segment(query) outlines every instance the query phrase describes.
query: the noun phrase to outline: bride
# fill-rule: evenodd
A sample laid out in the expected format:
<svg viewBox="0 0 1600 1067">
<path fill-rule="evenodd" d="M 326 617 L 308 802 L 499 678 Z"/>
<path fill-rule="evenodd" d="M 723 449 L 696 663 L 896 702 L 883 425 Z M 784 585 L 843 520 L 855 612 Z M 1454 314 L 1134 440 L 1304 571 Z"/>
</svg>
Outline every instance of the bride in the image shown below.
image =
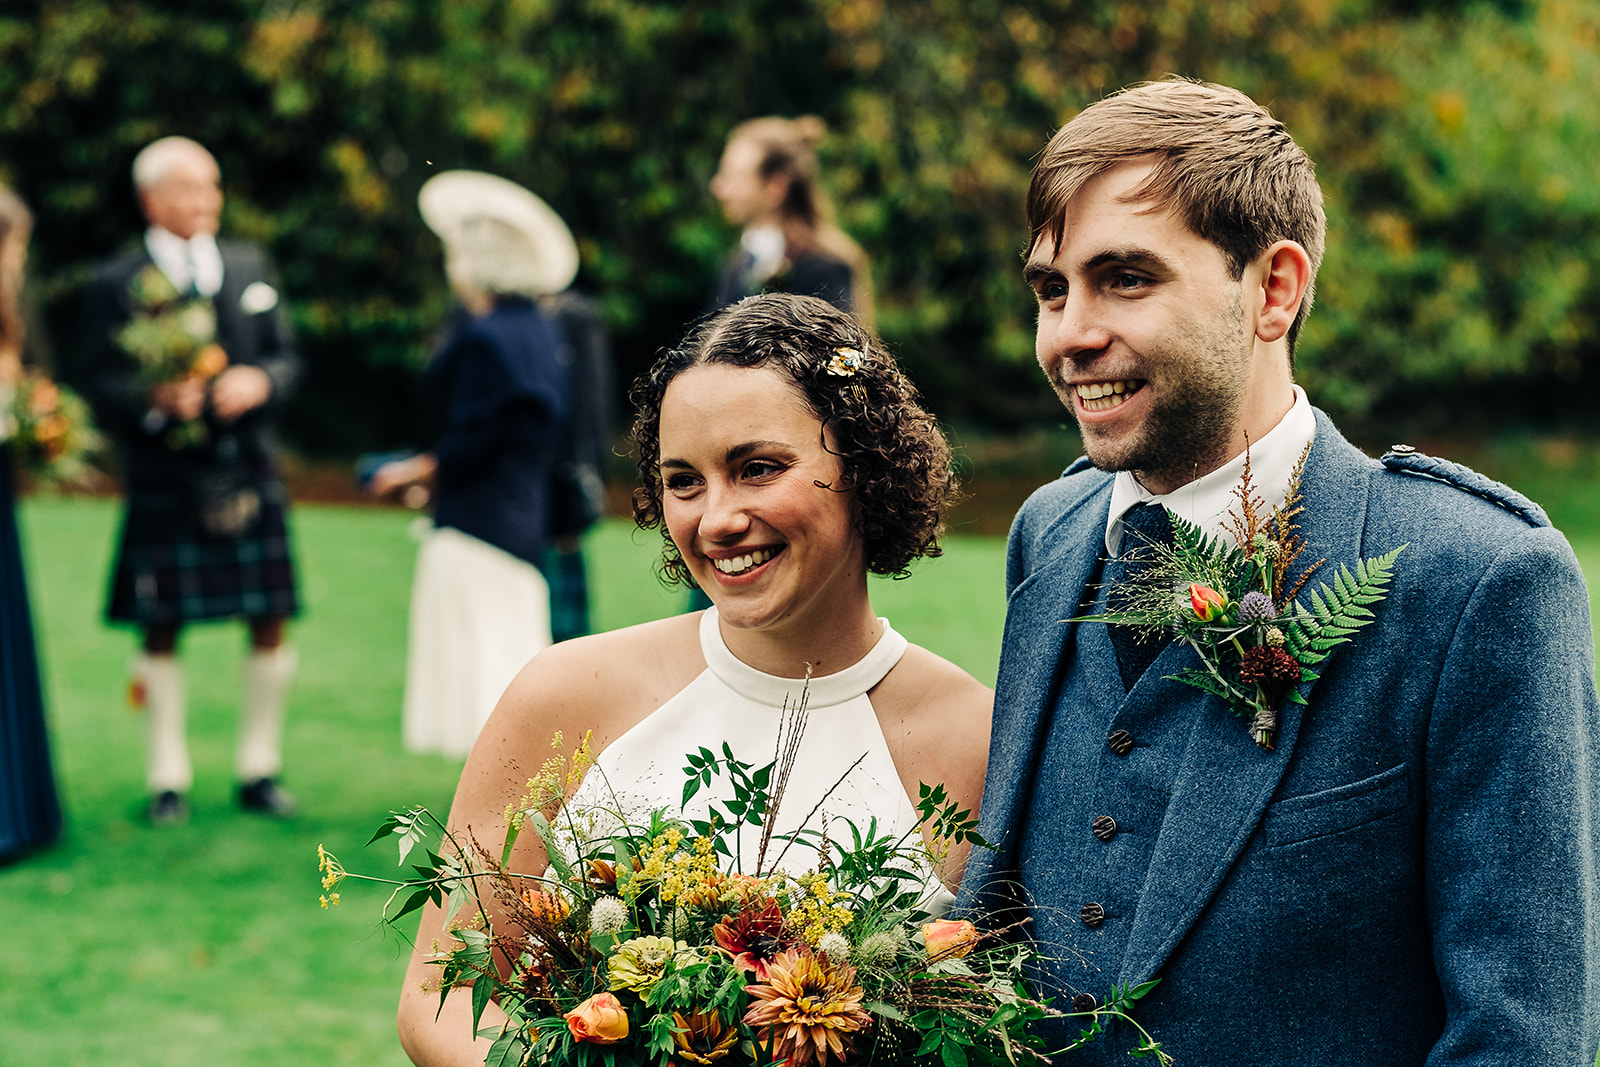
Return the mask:
<svg viewBox="0 0 1600 1067">
<path fill-rule="evenodd" d="M 881 344 L 848 315 L 811 296 L 767 295 L 748 299 L 702 322 L 635 387 L 635 435 L 642 486 L 635 492 L 635 520 L 665 533 L 663 573 L 671 580 L 690 579 L 710 596 L 713 608 L 552 646 L 524 667 L 485 726 L 464 769 L 448 820 L 499 854 L 507 807 L 549 755 L 552 736 L 590 740 L 596 759 L 568 805 L 613 798 L 635 812 L 679 805 L 685 753 L 729 744 L 736 757 L 759 766 L 771 757 L 784 705 L 806 695 L 808 716 L 779 817 L 778 832 L 793 831 L 814 808 L 862 827 L 871 816 L 891 836 L 915 831 L 917 785 L 942 783 L 953 798 L 975 810 L 982 792 L 993 693 L 962 670 L 903 638 L 870 608 L 867 574 L 902 575 L 916 557 L 937 555 L 942 510 L 953 487 L 945 439 Z M 425 907 L 399 1007 L 400 1040 L 415 1063 L 428 1066 L 483 1064 L 490 1041 L 471 1037 L 470 993 L 457 988 L 440 1007 L 433 953 L 450 943 L 440 907 Z M 522 834 L 511 859 L 517 870 L 542 870 L 546 861 L 536 834 Z M 953 887 L 966 856 L 953 851 L 938 874 Z M 491 1003 L 481 1022 L 485 1029 L 503 1019 Z"/>
</svg>

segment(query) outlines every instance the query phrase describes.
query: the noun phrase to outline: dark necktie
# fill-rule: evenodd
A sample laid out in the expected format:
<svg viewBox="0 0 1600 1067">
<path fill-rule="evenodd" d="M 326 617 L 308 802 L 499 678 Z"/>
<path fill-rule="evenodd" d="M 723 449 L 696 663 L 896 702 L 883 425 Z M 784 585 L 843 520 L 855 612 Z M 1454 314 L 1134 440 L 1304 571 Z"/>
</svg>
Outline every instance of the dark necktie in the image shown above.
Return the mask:
<svg viewBox="0 0 1600 1067">
<path fill-rule="evenodd" d="M 1107 586 L 1106 605 L 1108 611 L 1122 611 L 1126 606 L 1121 587 L 1139 575 L 1148 565 L 1151 557 L 1150 546 L 1157 544 L 1171 544 L 1173 536 L 1168 512 L 1159 505 L 1142 503 L 1134 506 L 1123 516 L 1124 530 L 1119 556 L 1105 564 L 1103 582 Z M 1120 673 L 1126 690 L 1131 690 L 1151 663 L 1170 640 L 1169 636 L 1146 628 L 1111 624 L 1108 629 L 1116 654 Z"/>
<path fill-rule="evenodd" d="M 191 299 L 197 298 L 201 295 L 199 289 L 198 268 L 196 256 L 191 245 L 185 241 L 183 248 L 183 257 L 185 266 L 188 272 L 188 281 L 184 295 Z"/>
</svg>

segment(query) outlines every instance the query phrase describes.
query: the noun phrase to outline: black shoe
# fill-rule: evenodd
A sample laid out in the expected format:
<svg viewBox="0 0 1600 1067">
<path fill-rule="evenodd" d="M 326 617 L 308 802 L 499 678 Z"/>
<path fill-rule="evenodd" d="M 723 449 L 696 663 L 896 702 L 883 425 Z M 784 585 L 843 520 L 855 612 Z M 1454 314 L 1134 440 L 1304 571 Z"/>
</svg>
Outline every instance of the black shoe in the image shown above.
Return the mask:
<svg viewBox="0 0 1600 1067">
<path fill-rule="evenodd" d="M 169 826 L 180 825 L 188 821 L 190 813 L 187 799 L 181 794 L 172 790 L 166 790 L 159 793 L 151 800 L 148 811 L 149 821 L 155 826 Z"/>
<path fill-rule="evenodd" d="M 298 808 L 294 797 L 269 777 L 263 777 L 239 786 L 239 803 L 245 810 L 258 812 L 281 818 L 290 817 Z"/>
</svg>

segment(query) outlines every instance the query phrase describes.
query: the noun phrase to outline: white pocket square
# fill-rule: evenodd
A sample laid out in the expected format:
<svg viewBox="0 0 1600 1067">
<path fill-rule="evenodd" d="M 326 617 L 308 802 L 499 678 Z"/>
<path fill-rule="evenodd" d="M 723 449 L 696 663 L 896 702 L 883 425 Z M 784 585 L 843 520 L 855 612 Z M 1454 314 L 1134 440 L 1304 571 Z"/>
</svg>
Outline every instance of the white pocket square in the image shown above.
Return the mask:
<svg viewBox="0 0 1600 1067">
<path fill-rule="evenodd" d="M 256 281 L 247 286 L 243 291 L 240 298 L 240 309 L 248 314 L 257 314 L 270 310 L 277 305 L 279 298 L 278 292 L 270 285 L 261 281 Z"/>
</svg>

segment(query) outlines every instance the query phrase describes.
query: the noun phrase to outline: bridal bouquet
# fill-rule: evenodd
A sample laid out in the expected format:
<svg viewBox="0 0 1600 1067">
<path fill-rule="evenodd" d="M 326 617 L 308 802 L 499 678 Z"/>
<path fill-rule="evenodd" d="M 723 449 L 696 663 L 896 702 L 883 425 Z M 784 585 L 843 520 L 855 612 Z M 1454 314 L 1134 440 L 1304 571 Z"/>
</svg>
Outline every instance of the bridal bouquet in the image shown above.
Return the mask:
<svg viewBox="0 0 1600 1067">
<path fill-rule="evenodd" d="M 116 333 L 115 342 L 136 361 L 141 379 L 150 387 L 190 379 L 209 381 L 228 367 L 226 353 L 216 340 L 216 314 L 210 299 L 181 293 L 153 263 L 136 272 L 127 285 L 132 309 L 128 320 Z M 177 424 L 168 431 L 167 443 L 174 448 L 203 444 L 208 434 L 203 421 L 196 419 Z"/>
<path fill-rule="evenodd" d="M 1209 536 L 1196 525 L 1170 513 L 1174 542 L 1131 547 L 1144 561 L 1135 578 L 1111 590 L 1107 598 L 1124 606 L 1119 610 L 1075 620 L 1138 626 L 1178 638 L 1193 648 L 1202 665 L 1176 674 L 1176 679 L 1223 699 L 1239 717 L 1249 719 L 1249 731 L 1259 747 L 1272 750 L 1282 700 L 1305 704 L 1295 686 L 1318 678 L 1315 668 L 1335 649 L 1376 618 L 1372 609 L 1385 598 L 1394 563 L 1405 544 L 1381 556 L 1358 561 L 1355 571 L 1341 565 L 1331 581 L 1311 590 L 1305 601 L 1296 599 L 1322 560 L 1310 564 L 1291 585 L 1287 575 L 1305 547 L 1294 520 L 1304 511 L 1299 488 L 1306 454 L 1294 468 L 1285 504 L 1267 511 L 1253 489 L 1248 454 L 1227 528 L 1231 538 Z"/>
<path fill-rule="evenodd" d="M 87 486 L 93 483 L 95 472 L 89 460 L 102 444 L 100 436 L 93 426 L 87 404 L 74 392 L 35 370 L 28 370 L 14 388 L 6 391 L 5 403 L 0 408 L 0 438 L 9 439 L 21 467 L 37 482 L 57 486 Z"/>
<path fill-rule="evenodd" d="M 661 808 L 633 823 L 616 812 L 573 812 L 558 803 L 590 764 L 586 739 L 571 758 L 552 759 L 507 814 L 511 833 L 497 856 L 465 831 L 447 828 L 423 808 L 390 815 L 368 843 L 393 837 L 415 877 L 397 880 L 349 874 L 334 856 L 319 848 L 325 907 L 338 901 L 341 881 L 355 877 L 394 885 L 382 915 L 391 926 L 430 900 L 447 908 L 454 945 L 436 948 L 441 1000 L 455 986 L 470 985 L 475 1028 L 493 998 L 509 1021 L 481 1032 L 494 1038 L 488 1064 L 613 1067 L 674 1064 L 731 1067 L 822 1067 L 857 1064 L 1007 1067 L 1048 1058 L 1028 1024 L 1047 1016 L 1077 1015 L 1084 1023 L 1074 1047 L 1090 1042 L 1156 984 L 1114 990 L 1103 1005 L 1083 996 L 1083 1011 L 1061 1012 L 1033 994 L 1026 976 L 1034 950 L 967 921 L 936 918 L 922 909 L 930 892 L 931 854 L 920 832 L 900 841 L 878 833 L 875 821 L 841 841 L 808 831 L 774 835 L 771 818 L 783 788 L 782 759 L 759 768 L 705 748 L 686 756 L 683 804 L 716 782 L 725 788 L 702 820 Z M 937 852 L 967 841 L 982 846 L 973 821 L 940 787 L 922 787 L 917 808 Z M 516 837 L 537 833 L 551 866 L 544 872 L 515 871 L 508 866 Z M 784 849 L 805 849 L 815 865 L 798 877 L 772 868 L 770 861 Z M 761 834 L 756 870 L 738 870 L 738 834 Z M 589 840 L 576 830 L 594 814 L 616 830 Z M 1140 1054 L 1169 1059 L 1140 1027 Z"/>
</svg>

